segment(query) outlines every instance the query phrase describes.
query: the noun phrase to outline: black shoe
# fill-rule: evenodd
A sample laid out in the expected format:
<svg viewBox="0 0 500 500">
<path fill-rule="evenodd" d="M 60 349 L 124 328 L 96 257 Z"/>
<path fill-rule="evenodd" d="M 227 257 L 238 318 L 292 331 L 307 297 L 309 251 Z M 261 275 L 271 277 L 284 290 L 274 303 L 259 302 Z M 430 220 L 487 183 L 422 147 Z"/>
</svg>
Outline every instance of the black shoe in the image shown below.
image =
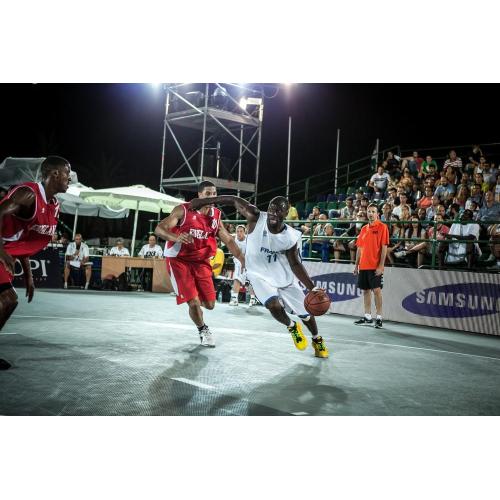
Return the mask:
<svg viewBox="0 0 500 500">
<path fill-rule="evenodd" d="M 366 317 L 364 317 L 354 322 L 355 325 L 369 325 L 373 324 L 373 319 L 366 319 Z"/>
<path fill-rule="evenodd" d="M 1 359 L 0 360 L 0 370 L 6 370 L 10 368 L 11 368 L 12 365 L 5 360 Z"/>
<path fill-rule="evenodd" d="M 383 327 L 382 323 L 382 319 L 376 319 L 375 324 L 375 328 L 379 329 Z"/>
</svg>

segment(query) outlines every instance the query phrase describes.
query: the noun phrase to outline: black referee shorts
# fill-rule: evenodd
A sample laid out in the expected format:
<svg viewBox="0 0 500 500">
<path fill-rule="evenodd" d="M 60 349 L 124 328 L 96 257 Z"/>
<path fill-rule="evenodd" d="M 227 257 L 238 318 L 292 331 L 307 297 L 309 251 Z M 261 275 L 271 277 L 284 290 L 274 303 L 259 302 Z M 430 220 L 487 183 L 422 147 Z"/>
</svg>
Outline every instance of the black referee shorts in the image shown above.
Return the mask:
<svg viewBox="0 0 500 500">
<path fill-rule="evenodd" d="M 383 288 L 383 274 L 378 276 L 375 274 L 375 270 L 359 270 L 358 277 L 358 287 L 362 290 L 372 290 L 378 288 Z"/>
</svg>

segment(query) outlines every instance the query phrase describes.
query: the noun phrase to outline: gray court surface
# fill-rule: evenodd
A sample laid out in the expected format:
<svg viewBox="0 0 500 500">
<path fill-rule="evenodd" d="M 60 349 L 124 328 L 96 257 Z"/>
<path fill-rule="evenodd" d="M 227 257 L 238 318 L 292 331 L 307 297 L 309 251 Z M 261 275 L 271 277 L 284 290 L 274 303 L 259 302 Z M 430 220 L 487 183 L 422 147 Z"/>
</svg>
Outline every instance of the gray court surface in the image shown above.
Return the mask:
<svg viewBox="0 0 500 500">
<path fill-rule="evenodd" d="M 174 296 L 152 293 L 37 290 L 33 302 L 27 305 L 23 290 L 19 290 L 20 305 L 0 335 L 0 356 L 14 364 L 12 369 L 0 372 L 0 414 L 7 415 L 500 415 L 500 338 L 386 322 L 383 330 L 354 326 L 351 317 L 329 315 L 318 318 L 320 330 L 330 350 L 330 359 L 315 359 L 312 347 L 298 352 L 285 328 L 274 320 L 263 307 L 216 305 L 216 309 L 205 313 L 206 321 L 216 336 L 217 348 L 200 347 L 197 332 L 188 316 L 187 305 L 176 306 Z"/>
</svg>

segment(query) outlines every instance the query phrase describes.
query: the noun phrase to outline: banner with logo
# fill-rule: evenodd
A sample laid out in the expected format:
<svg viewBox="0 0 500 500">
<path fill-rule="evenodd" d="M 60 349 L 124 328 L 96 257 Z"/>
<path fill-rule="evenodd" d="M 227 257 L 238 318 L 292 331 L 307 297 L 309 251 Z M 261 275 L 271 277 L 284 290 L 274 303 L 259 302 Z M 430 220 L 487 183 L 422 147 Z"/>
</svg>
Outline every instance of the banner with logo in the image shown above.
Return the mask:
<svg viewBox="0 0 500 500">
<path fill-rule="evenodd" d="M 59 257 L 59 250 L 55 248 L 47 248 L 29 258 L 35 286 L 37 288 L 60 288 L 62 283 L 62 274 Z M 15 274 L 13 283 L 15 287 L 25 287 L 24 274 L 19 260 L 15 261 Z"/>
<path fill-rule="evenodd" d="M 387 267 L 384 273 L 383 298 L 383 317 L 388 320 L 495 335 L 500 335 L 500 275 L 496 274 L 429 270 Z M 357 287 L 357 276 L 352 275 L 353 265 L 304 261 L 303 264 L 316 285 L 326 289 L 332 301 L 331 311 L 337 313 L 361 317 L 364 311 L 362 293 Z"/>
</svg>

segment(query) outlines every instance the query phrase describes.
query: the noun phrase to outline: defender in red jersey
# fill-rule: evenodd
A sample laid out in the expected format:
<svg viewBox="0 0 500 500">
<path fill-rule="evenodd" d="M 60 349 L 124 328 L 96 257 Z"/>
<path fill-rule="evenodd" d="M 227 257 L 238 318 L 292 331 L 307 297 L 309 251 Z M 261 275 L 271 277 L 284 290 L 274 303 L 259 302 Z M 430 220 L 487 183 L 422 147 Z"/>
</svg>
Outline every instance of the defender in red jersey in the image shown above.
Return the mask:
<svg viewBox="0 0 500 500">
<path fill-rule="evenodd" d="M 49 156 L 41 164 L 42 183 L 28 182 L 17 186 L 10 190 L 0 203 L 0 331 L 18 305 L 18 297 L 12 285 L 14 270 L 15 258 L 19 259 L 23 270 L 26 284 L 26 294 L 29 303 L 33 299 L 34 287 L 29 258 L 47 246 L 56 230 L 59 213 L 59 204 L 54 194 L 65 192 L 69 186 L 71 169 L 69 162 L 63 158 L 55 156 Z M 0 359 L 0 369 L 8 369 L 11 365 L 6 361 Z"/>
<path fill-rule="evenodd" d="M 167 270 L 170 276 L 177 298 L 177 304 L 188 303 L 190 317 L 197 327 L 199 332 L 201 345 L 208 347 L 215 347 L 214 337 L 204 322 L 201 306 L 211 310 L 215 305 L 215 291 L 212 278 L 212 271 L 209 260 L 215 255 L 217 247 L 216 236 L 220 238 L 227 246 L 231 253 L 244 265 L 244 257 L 234 240 L 221 223 L 221 211 L 212 205 L 204 207 L 199 210 L 190 210 L 190 203 L 185 203 L 175 207 L 171 214 L 159 223 L 155 230 L 155 234 L 166 240 L 164 255 L 167 259 Z M 204 181 L 198 185 L 198 198 L 207 198 L 217 196 L 215 185 L 209 181 Z"/>
</svg>

